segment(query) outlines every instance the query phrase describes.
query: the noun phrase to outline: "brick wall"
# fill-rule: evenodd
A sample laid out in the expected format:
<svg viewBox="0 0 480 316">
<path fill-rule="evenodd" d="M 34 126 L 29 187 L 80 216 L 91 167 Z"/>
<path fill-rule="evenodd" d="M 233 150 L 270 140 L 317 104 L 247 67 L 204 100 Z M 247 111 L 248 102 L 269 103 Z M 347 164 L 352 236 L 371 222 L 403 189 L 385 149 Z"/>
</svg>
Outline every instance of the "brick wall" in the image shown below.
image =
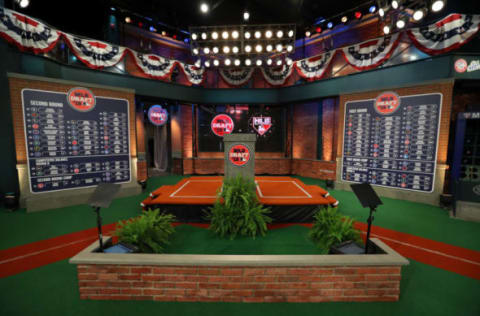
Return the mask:
<svg viewBox="0 0 480 316">
<path fill-rule="evenodd" d="M 224 174 L 224 162 L 223 158 L 212 159 L 210 158 L 198 158 L 196 159 L 183 159 L 183 174 L 201 174 L 205 175 L 212 174 Z M 291 173 L 291 159 L 278 159 L 274 158 L 270 159 L 266 158 L 255 159 L 255 174 L 262 174 L 283 175 Z"/>
<path fill-rule="evenodd" d="M 301 176 L 314 178 L 335 180 L 336 174 L 336 163 L 333 161 L 305 160 L 307 159 L 293 159 L 292 162 L 292 174 L 300 175 Z"/>
<path fill-rule="evenodd" d="M 111 265 L 77 265 L 80 298 L 98 300 L 144 300 L 167 301 L 195 301 L 206 302 L 210 301 L 239 302 L 308 302 L 343 301 L 398 301 L 400 292 L 401 268 L 397 266 L 331 267 L 267 267 L 183 266 L 145 266 Z"/>
<path fill-rule="evenodd" d="M 295 105 L 293 112 L 293 158 L 316 159 L 317 151 L 317 140 L 318 118 L 318 103 L 310 103 Z"/>
</svg>

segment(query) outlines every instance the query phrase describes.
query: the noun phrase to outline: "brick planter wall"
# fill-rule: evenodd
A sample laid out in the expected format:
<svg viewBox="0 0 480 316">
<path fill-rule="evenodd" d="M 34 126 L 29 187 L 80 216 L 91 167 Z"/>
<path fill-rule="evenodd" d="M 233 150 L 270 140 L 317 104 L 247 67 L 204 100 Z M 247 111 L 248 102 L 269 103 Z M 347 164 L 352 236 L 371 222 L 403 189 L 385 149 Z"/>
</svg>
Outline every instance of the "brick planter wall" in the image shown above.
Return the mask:
<svg viewBox="0 0 480 316">
<path fill-rule="evenodd" d="M 78 272 L 80 299 L 119 300 L 193 301 L 256 302 L 314 302 L 337 301 L 398 301 L 400 291 L 401 270 L 400 266 L 326 267 L 307 266 L 295 267 L 276 267 L 266 266 L 258 267 L 192 266 L 150 266 L 120 265 L 82 265 L 77 266 Z"/>
</svg>

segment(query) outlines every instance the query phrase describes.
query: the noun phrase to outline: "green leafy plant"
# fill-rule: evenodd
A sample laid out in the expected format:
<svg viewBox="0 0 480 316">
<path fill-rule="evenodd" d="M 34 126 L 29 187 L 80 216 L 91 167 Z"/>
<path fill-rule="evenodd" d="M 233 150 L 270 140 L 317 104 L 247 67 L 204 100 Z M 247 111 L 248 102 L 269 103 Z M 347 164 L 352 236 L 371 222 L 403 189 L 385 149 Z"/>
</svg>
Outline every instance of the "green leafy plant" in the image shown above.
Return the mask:
<svg viewBox="0 0 480 316">
<path fill-rule="evenodd" d="M 169 243 L 168 238 L 175 230 L 171 223 L 176 219 L 173 215 L 161 213 L 157 208 L 156 210 L 144 212 L 141 216 L 129 220 L 125 222 L 118 222 L 114 235 L 118 236 L 119 241 L 135 245 L 144 253 L 159 253 L 163 252 L 164 246 Z"/>
<path fill-rule="evenodd" d="M 211 223 L 209 229 L 221 237 L 228 237 L 233 240 L 237 235 L 244 236 L 250 236 L 254 238 L 258 235 L 264 236 L 267 231 L 267 223 L 271 222 L 271 218 L 267 215 L 271 211 L 260 204 L 256 195 L 256 187 L 254 182 L 239 175 L 236 177 L 225 178 L 222 189 L 217 195 L 217 199 L 214 204 L 207 212 L 207 218 Z"/>
<path fill-rule="evenodd" d="M 309 233 L 310 239 L 319 247 L 327 251 L 332 246 L 347 241 L 352 240 L 357 242 L 361 242 L 360 231 L 353 227 L 354 220 L 347 216 L 340 214 L 337 208 L 329 207 L 325 209 L 319 209 L 314 216 L 315 221 L 313 226 Z"/>
</svg>

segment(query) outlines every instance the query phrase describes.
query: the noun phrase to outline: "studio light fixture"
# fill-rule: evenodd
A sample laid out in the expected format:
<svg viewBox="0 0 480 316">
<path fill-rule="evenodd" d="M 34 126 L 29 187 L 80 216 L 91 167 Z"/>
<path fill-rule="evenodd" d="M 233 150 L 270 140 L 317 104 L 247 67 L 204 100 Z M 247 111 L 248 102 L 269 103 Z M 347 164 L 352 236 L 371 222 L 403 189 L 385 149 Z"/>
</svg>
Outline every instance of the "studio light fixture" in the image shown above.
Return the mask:
<svg viewBox="0 0 480 316">
<path fill-rule="evenodd" d="M 385 10 L 382 8 L 380 8 L 378 12 L 380 17 L 382 17 L 382 19 L 385 15 Z"/>
<path fill-rule="evenodd" d="M 286 60 L 287 65 L 290 65 L 288 66 L 292 65 L 293 62 L 292 59 L 288 58 Z"/>
<path fill-rule="evenodd" d="M 261 66 L 262 65 L 262 61 L 263 60 L 259 59 L 256 61 L 256 65 L 259 66 Z"/>
<path fill-rule="evenodd" d="M 305 34 L 306 37 L 310 37 L 311 33 L 310 31 L 306 31 Z"/>
<path fill-rule="evenodd" d="M 235 59 L 234 64 L 236 66 L 240 66 L 241 62 L 240 59 Z"/>
<path fill-rule="evenodd" d="M 209 9 L 209 7 L 207 3 L 204 2 L 200 4 L 200 11 L 205 14 L 208 13 Z"/>
<path fill-rule="evenodd" d="M 227 58 L 228 59 L 225 59 L 224 63 L 226 66 L 230 66 L 231 62 L 231 60 Z"/>
<path fill-rule="evenodd" d="M 276 63 L 277 66 L 281 66 L 282 64 L 282 60 L 280 59 L 278 59 Z"/>
<path fill-rule="evenodd" d="M 215 59 L 213 62 L 214 66 L 219 66 L 219 60 Z"/>
<path fill-rule="evenodd" d="M 131 23 L 131 18 L 127 16 L 126 18 L 125 16 L 125 22 L 127 23 Z"/>
<path fill-rule="evenodd" d="M 384 35 L 385 34 L 389 34 L 391 29 L 389 25 L 385 25 L 383 28 Z"/>
<path fill-rule="evenodd" d="M 215 32 L 212 32 L 211 38 L 215 40 L 219 39 L 218 38 L 218 32 L 214 31 Z M 193 40 L 193 35 L 192 38 Z"/>
<path fill-rule="evenodd" d="M 246 51 L 244 52 L 250 53 L 252 49 L 253 48 L 249 45 L 246 45 L 244 49 Z"/>
<path fill-rule="evenodd" d="M 283 36 L 283 31 L 282 30 L 278 30 L 276 34 L 277 38 L 282 38 Z"/>
<path fill-rule="evenodd" d="M 290 38 L 294 36 L 294 31 L 292 30 L 291 29 L 288 33 L 288 37 L 290 37 Z"/>
<path fill-rule="evenodd" d="M 232 53 L 237 54 L 239 52 L 239 48 L 237 46 L 233 46 L 235 47 L 232 47 Z"/>
<path fill-rule="evenodd" d="M 223 31 L 222 34 L 222 38 L 226 40 L 227 39 L 229 38 L 229 33 L 227 31 Z"/>
<path fill-rule="evenodd" d="M 210 61 L 208 60 L 207 59 L 204 63 L 205 67 L 209 68 L 210 66 Z"/>
<path fill-rule="evenodd" d="M 202 40 L 206 40 L 207 39 L 207 35 L 204 31 L 201 35 Z"/>
<path fill-rule="evenodd" d="M 228 46 L 224 46 L 223 49 L 223 53 L 228 54 L 230 53 L 230 47 Z"/>
<path fill-rule="evenodd" d="M 398 19 L 396 23 L 396 27 L 399 29 L 403 29 L 406 25 L 406 20 L 405 18 L 401 18 L 399 19 Z"/>
<path fill-rule="evenodd" d="M 327 25 L 327 26 L 330 30 L 333 26 L 333 23 L 332 22 L 328 22 Z"/>
<path fill-rule="evenodd" d="M 421 20 L 425 17 L 426 13 L 426 9 L 424 8 L 420 9 L 419 9 L 415 11 L 413 15 L 413 19 L 416 21 L 420 21 Z"/>
<path fill-rule="evenodd" d="M 442 0 L 433 0 L 431 6 L 432 11 L 434 12 L 438 12 L 442 10 L 444 8 L 445 4 L 446 1 Z"/>
<path fill-rule="evenodd" d="M 273 46 L 270 44 L 269 43 L 266 47 L 266 51 L 269 52 L 271 52 L 273 50 Z"/>
<path fill-rule="evenodd" d="M 347 16 L 343 16 L 341 19 L 342 24 L 343 23 L 346 23 L 348 21 L 348 17 Z"/>
<path fill-rule="evenodd" d="M 195 47 L 192 51 L 194 55 L 198 55 L 199 54 L 199 50 L 196 48 Z"/>
<path fill-rule="evenodd" d="M 18 3 L 21 8 L 25 8 L 29 6 L 30 2 L 29 0 L 17 0 Z"/>
<path fill-rule="evenodd" d="M 376 11 L 377 7 L 375 5 L 371 5 L 373 6 L 370 6 L 369 11 L 370 13 L 374 13 Z"/>
<path fill-rule="evenodd" d="M 257 53 L 261 53 L 263 49 L 262 45 L 259 44 L 255 46 L 255 49 Z"/>
<path fill-rule="evenodd" d="M 268 39 L 270 39 L 272 36 L 272 31 L 271 30 L 267 30 L 265 33 L 265 37 Z"/>
<path fill-rule="evenodd" d="M 399 5 L 399 0 L 393 0 L 392 2 L 391 0 L 391 5 L 393 9 L 398 9 L 400 4 Z"/>
<path fill-rule="evenodd" d="M 248 11 L 244 11 L 243 15 L 243 19 L 244 21 L 248 21 L 250 17 L 250 13 Z"/>
<path fill-rule="evenodd" d="M 234 39 L 238 39 L 239 35 L 239 32 L 235 30 L 232 32 L 232 38 Z"/>
<path fill-rule="evenodd" d="M 194 65 L 198 68 L 200 68 L 201 64 L 201 60 L 199 58 L 195 63 Z"/>
<path fill-rule="evenodd" d="M 281 52 L 283 48 L 282 44 L 277 44 L 276 47 L 277 52 Z"/>
<path fill-rule="evenodd" d="M 291 45 L 287 45 L 287 50 L 288 52 L 292 52 L 293 50 L 293 46 Z"/>
<path fill-rule="evenodd" d="M 213 47 L 212 51 L 214 54 L 218 54 L 219 50 L 219 48 L 217 47 Z"/>
<path fill-rule="evenodd" d="M 247 32 L 244 33 L 244 38 L 246 39 L 250 39 L 251 37 L 251 33 L 247 31 Z"/>
<path fill-rule="evenodd" d="M 257 39 L 261 38 L 261 32 L 260 31 L 256 31 L 254 34 L 255 38 Z"/>
<path fill-rule="evenodd" d="M 252 65 L 251 64 L 251 60 L 247 58 L 245 61 L 245 65 L 248 66 Z"/>
<path fill-rule="evenodd" d="M 357 19 L 361 19 L 362 15 L 363 14 L 359 11 L 356 11 L 354 14 L 355 18 Z"/>
<path fill-rule="evenodd" d="M 209 54 L 210 52 L 210 51 L 209 47 L 205 47 L 203 50 L 204 54 Z"/>
<path fill-rule="evenodd" d="M 268 58 L 266 62 L 268 66 L 269 64 L 269 66 L 272 65 L 272 59 L 270 58 Z"/>
</svg>

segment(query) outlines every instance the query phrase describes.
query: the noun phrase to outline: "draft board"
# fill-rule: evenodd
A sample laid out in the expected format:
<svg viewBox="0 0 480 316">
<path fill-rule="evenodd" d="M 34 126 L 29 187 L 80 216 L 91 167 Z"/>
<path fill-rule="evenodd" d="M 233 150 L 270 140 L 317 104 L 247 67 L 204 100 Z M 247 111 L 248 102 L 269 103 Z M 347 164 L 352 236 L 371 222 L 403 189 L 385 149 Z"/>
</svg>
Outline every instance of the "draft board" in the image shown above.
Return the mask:
<svg viewBox="0 0 480 316">
<path fill-rule="evenodd" d="M 118 183 L 131 182 L 130 162 L 129 125 L 129 105 L 127 100 L 95 96 L 96 104 L 92 110 L 85 112 L 77 111 L 67 103 L 67 93 L 27 89 L 23 89 L 22 94 L 22 104 L 24 117 L 25 137 L 30 186 L 31 193 L 39 193 L 93 186 L 103 182 Z"/>
<path fill-rule="evenodd" d="M 434 183 L 442 97 L 440 93 L 418 95 L 401 96 L 398 108 L 390 114 L 383 114 L 375 110 L 376 99 L 346 102 L 345 106 L 342 176 L 342 181 L 364 183 L 400 189 L 427 192 L 432 192 Z"/>
</svg>

